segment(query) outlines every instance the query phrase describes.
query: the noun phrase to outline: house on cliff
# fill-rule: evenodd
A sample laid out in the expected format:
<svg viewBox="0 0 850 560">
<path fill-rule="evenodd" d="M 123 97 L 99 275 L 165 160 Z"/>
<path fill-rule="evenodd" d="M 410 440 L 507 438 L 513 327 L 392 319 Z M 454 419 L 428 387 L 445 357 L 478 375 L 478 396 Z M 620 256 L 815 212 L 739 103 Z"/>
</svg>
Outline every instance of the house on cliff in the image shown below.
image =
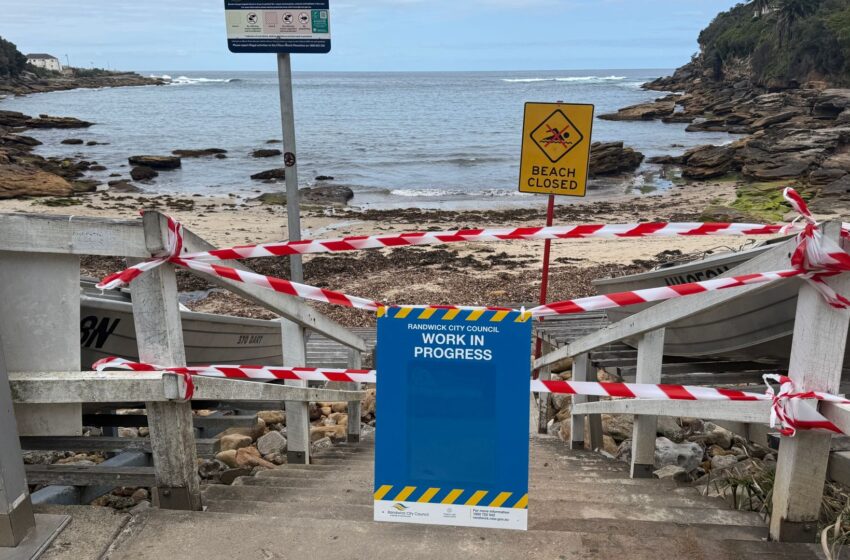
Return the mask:
<svg viewBox="0 0 850 560">
<path fill-rule="evenodd" d="M 26 54 L 27 63 L 37 67 L 53 71 L 62 72 L 62 66 L 58 58 L 48 54 L 40 53 Z"/>
</svg>

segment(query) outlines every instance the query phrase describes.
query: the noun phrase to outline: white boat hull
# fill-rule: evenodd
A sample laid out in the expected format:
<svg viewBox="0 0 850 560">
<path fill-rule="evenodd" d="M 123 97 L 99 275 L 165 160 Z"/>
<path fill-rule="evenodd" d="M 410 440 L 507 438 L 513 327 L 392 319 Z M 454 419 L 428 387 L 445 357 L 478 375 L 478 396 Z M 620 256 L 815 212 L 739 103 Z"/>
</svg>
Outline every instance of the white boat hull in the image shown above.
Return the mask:
<svg viewBox="0 0 850 560">
<path fill-rule="evenodd" d="M 182 311 L 181 315 L 187 365 L 227 364 L 282 365 L 281 329 L 278 322 Z M 98 360 L 107 357 L 119 357 L 137 361 L 138 355 L 131 303 L 108 297 L 103 298 L 82 294 L 81 299 L 81 368 L 88 369 Z"/>
<path fill-rule="evenodd" d="M 793 331 L 799 280 L 793 279 L 765 287 L 756 297 L 737 300 L 698 314 L 666 328 L 664 353 L 671 356 L 692 357 L 716 357 L 744 361 L 757 361 L 771 363 L 786 363 L 790 353 L 790 339 Z M 765 246 L 750 250 L 727 254 L 636 275 L 607 279 L 593 282 L 601 294 L 680 284 L 714 278 L 771 248 Z M 616 322 L 654 305 L 654 303 L 607 310 L 610 322 Z M 633 345 L 637 341 L 626 341 Z"/>
</svg>

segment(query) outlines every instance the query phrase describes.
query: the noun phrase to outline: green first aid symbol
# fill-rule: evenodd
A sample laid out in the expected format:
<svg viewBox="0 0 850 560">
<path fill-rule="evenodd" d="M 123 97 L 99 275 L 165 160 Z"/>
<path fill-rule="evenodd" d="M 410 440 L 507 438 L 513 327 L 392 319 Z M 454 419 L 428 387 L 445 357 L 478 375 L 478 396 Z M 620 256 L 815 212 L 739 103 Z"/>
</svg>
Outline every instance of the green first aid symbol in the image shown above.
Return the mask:
<svg viewBox="0 0 850 560">
<path fill-rule="evenodd" d="M 324 34 L 329 33 L 329 12 L 326 10 L 312 10 L 312 33 L 320 33 Z"/>
</svg>

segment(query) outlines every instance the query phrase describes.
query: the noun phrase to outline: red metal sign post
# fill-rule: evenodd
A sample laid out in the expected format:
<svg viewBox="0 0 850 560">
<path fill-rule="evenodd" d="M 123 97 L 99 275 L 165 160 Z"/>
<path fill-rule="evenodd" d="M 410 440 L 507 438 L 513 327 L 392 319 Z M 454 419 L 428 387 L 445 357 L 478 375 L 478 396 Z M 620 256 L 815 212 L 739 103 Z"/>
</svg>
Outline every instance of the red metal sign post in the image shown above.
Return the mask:
<svg viewBox="0 0 850 560">
<path fill-rule="evenodd" d="M 551 240 L 547 239 L 544 243 L 544 249 L 542 273 L 540 301 L 540 305 L 547 304 L 551 245 Z M 546 223 L 547 228 L 553 226 L 554 215 L 555 195 L 549 195 L 548 200 Z M 535 359 L 540 357 L 542 348 L 542 340 L 537 336 L 534 357 L 535 355 Z M 533 374 L 535 380 L 538 378 L 538 372 L 536 369 Z"/>
</svg>

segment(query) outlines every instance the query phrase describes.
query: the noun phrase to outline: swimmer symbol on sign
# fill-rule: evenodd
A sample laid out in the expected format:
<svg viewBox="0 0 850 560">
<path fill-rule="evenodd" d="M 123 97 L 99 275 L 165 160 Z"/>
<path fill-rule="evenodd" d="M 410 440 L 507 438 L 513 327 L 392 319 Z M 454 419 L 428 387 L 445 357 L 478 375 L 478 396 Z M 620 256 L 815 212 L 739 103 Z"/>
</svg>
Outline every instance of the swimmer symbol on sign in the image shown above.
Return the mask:
<svg viewBox="0 0 850 560">
<path fill-rule="evenodd" d="M 584 140 L 584 136 L 560 108 L 546 118 L 530 135 L 535 144 L 544 152 L 549 160 L 556 163 Z"/>
</svg>

